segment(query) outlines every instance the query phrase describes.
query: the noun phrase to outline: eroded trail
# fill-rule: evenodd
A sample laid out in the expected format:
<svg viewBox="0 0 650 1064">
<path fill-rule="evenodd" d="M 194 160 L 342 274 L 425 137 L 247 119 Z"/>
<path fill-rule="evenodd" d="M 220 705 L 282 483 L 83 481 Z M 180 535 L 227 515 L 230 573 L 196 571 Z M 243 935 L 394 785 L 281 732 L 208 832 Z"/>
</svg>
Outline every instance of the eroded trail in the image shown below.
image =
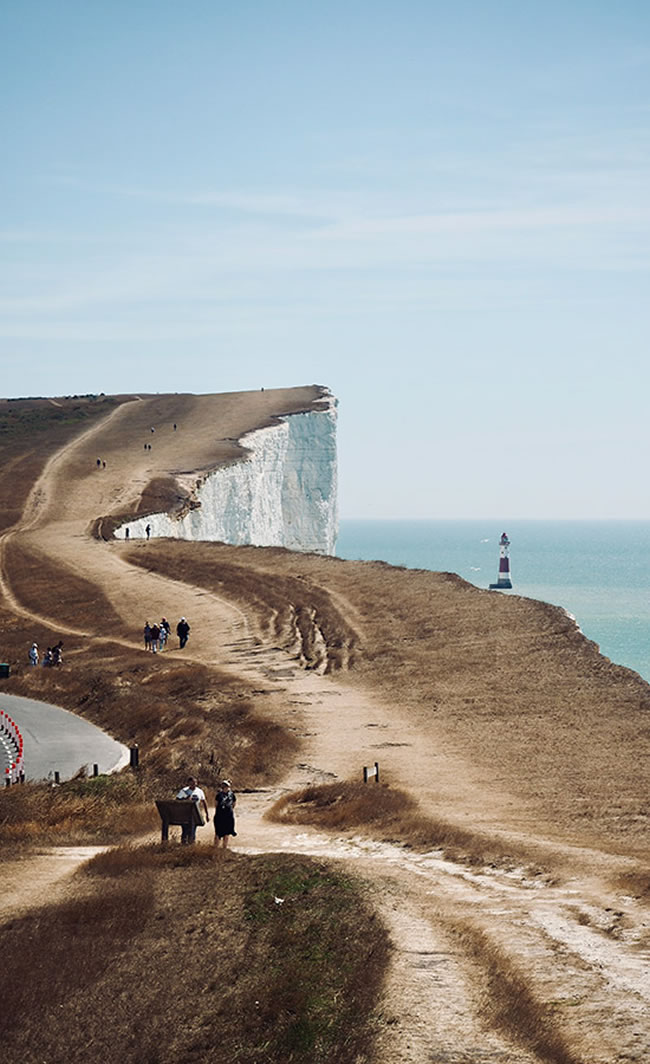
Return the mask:
<svg viewBox="0 0 650 1064">
<path fill-rule="evenodd" d="M 444 859 L 440 853 L 416 854 L 401 847 L 347 836 L 340 838 L 265 822 L 262 815 L 281 791 L 335 778 L 358 778 L 362 766 L 379 758 L 391 781 L 413 792 L 425 811 L 435 811 L 439 780 L 455 785 L 458 808 L 498 836 L 501 815 L 512 798 L 493 789 L 484 797 L 471 765 L 429 749 L 425 735 L 395 706 L 385 706 L 369 693 L 300 668 L 287 654 L 264 642 L 242 608 L 214 594 L 134 567 L 123 559 L 124 546 L 91 540 L 87 529 L 94 518 L 130 496 L 134 486 L 156 473 L 155 460 L 129 443 L 133 408 L 127 406 L 63 450 L 48 464 L 27 505 L 23 524 L 9 533 L 62 569 L 78 572 L 104 594 L 124 625 L 117 638 L 136 646 L 145 617 L 188 616 L 193 629 L 185 657 L 242 675 L 254 683 L 261 710 L 295 730 L 301 741 L 301 754 L 279 789 L 239 801 L 239 852 L 289 850 L 338 860 L 361 876 L 392 934 L 395 950 L 387 987 L 380 1038 L 382 1059 L 410 1062 L 481 1062 L 582 1061 L 592 1064 L 650 1060 L 650 937 L 647 914 L 632 898 L 613 893 L 603 878 L 626 862 L 595 852 L 562 850 L 541 837 L 526 840 L 546 870 L 536 876 L 525 869 L 474 868 Z M 168 433 L 160 448 L 160 470 L 167 468 L 174 440 Z M 17 610 L 25 609 L 12 590 L 11 573 L 4 570 L 4 591 Z M 107 454 L 107 471 L 94 471 L 94 454 Z M 554 855 L 563 858 L 555 876 Z M 138 425 L 147 414 L 138 408 Z"/>
</svg>

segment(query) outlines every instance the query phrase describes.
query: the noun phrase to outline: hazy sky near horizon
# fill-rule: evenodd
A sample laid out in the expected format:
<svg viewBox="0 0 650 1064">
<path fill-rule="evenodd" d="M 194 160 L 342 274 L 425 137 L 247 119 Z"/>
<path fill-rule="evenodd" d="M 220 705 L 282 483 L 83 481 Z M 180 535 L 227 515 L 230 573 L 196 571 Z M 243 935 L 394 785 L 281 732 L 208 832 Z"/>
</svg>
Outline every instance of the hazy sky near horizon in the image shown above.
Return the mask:
<svg viewBox="0 0 650 1064">
<path fill-rule="evenodd" d="M 550 0 L 531 2 L 333 0 L 325 6 L 286 0 L 220 2 L 13 0 L 0 13 L 3 97 L 0 346 L 3 396 L 136 392 L 215 392 L 322 383 L 339 397 L 340 504 L 343 517 L 650 518 L 646 463 L 649 448 L 650 8 L 636 0 Z"/>
</svg>

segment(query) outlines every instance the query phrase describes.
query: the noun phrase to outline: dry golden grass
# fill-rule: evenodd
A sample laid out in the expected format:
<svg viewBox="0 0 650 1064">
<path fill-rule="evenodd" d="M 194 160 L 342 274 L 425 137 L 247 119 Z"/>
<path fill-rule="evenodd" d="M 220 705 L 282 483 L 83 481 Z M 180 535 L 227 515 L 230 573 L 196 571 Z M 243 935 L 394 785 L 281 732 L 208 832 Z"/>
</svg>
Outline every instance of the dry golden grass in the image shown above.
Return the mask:
<svg viewBox="0 0 650 1064">
<path fill-rule="evenodd" d="M 24 1064 L 60 1064 L 112 1058 L 117 1051 L 124 1064 L 174 1064 L 179 1060 L 204 1064 L 226 1060 L 239 1064 L 361 1064 L 371 1058 L 371 1020 L 388 955 L 387 935 L 369 909 L 357 884 L 317 861 L 289 856 L 239 857 L 200 847 L 118 851 L 97 857 L 80 883 L 80 899 L 26 916 L 0 930 L 0 948 L 13 962 L 2 966 L 0 1038 Z"/>
<path fill-rule="evenodd" d="M 295 736 L 272 720 L 258 714 L 250 685 L 214 668 L 184 662 L 167 655 L 149 655 L 102 640 L 94 642 L 65 636 L 64 645 L 64 666 L 59 669 L 33 669 L 15 657 L 29 646 L 35 627 L 6 615 L 5 644 L 13 674 L 3 682 L 3 691 L 56 703 L 85 717 L 128 746 L 137 743 L 140 748 L 141 776 L 153 793 L 170 793 L 189 772 L 197 773 L 207 787 L 213 788 L 226 771 L 236 779 L 238 788 L 262 786 L 280 777 L 298 745 Z M 56 641 L 53 634 L 46 632 L 47 643 Z"/>
<path fill-rule="evenodd" d="M 92 642 L 67 636 L 64 641 L 64 665 L 58 669 L 33 669 L 19 659 L 34 638 L 43 645 L 55 642 L 58 635 L 46 629 L 40 631 L 0 609 L 0 626 L 7 658 L 12 664 L 12 675 L 2 683 L 3 691 L 53 702 L 85 717 L 129 746 L 137 742 L 140 748 L 139 786 L 143 792 L 111 812 L 102 805 L 100 817 L 92 799 L 94 780 L 85 782 L 83 795 L 75 795 L 72 783 L 56 790 L 29 785 L 0 791 L 0 847 L 6 849 L 46 842 L 109 841 L 158 825 L 152 799 L 174 793 L 187 774 L 198 774 L 205 789 L 213 790 L 226 772 L 237 781 L 237 789 L 264 786 L 279 778 L 299 746 L 295 736 L 272 720 L 257 713 L 250 686 L 214 669 L 161 656 L 148 655 L 101 640 Z"/>
<path fill-rule="evenodd" d="M 55 451 L 115 408 L 125 397 L 103 396 L 80 396 L 71 398 L 43 399 L 0 400 L 0 532 L 10 528 L 19 518 L 32 485 L 40 473 L 48 457 Z"/>
<path fill-rule="evenodd" d="M 531 989 L 526 969 L 518 967 L 510 955 L 505 953 L 487 932 L 466 920 L 457 923 L 447 922 L 466 955 L 471 959 L 483 976 L 482 1011 L 487 1024 L 502 1031 L 516 1043 L 533 1052 L 536 1058 L 548 1064 L 584 1064 L 584 1058 L 572 1050 L 558 1029 L 556 1012 L 553 1004 L 539 1001 Z"/>
<path fill-rule="evenodd" d="M 82 627 L 91 613 L 95 619 L 94 627 L 103 628 L 114 636 L 128 636 L 125 626 L 108 599 L 95 585 L 91 584 L 70 569 L 62 570 L 54 565 L 43 553 L 16 541 L 5 544 L 5 566 L 11 577 L 11 589 L 23 606 L 41 616 L 51 617 L 53 627 L 60 625 L 76 628 Z"/>
<path fill-rule="evenodd" d="M 472 865 L 485 864 L 510 868 L 514 861 L 526 863 L 534 875 L 540 870 L 528 845 L 510 839 L 508 844 L 485 833 L 466 828 L 440 817 L 434 817 L 421 812 L 413 798 L 404 791 L 384 784 L 338 781 L 330 784 L 312 785 L 301 790 L 284 795 L 273 804 L 266 815 L 269 820 L 280 823 L 315 826 L 321 830 L 341 832 L 350 831 L 423 852 L 439 850 L 448 858 Z"/>
<path fill-rule="evenodd" d="M 354 660 L 355 650 L 359 642 L 358 635 L 325 588 L 305 578 L 295 579 L 284 573 L 280 575 L 253 567 L 249 569 L 246 565 L 220 562 L 217 567 L 205 570 L 201 577 L 202 586 L 240 602 L 253 611 L 261 632 L 284 648 L 296 651 L 308 669 L 325 665 L 326 673 L 348 667 Z M 177 544 L 166 541 L 155 543 L 155 550 L 145 553 L 135 544 L 125 557 L 132 563 L 153 572 L 168 573 L 173 570 L 177 578 L 192 583 L 198 579 L 196 561 L 183 549 L 178 551 Z"/>
<path fill-rule="evenodd" d="M 297 605 L 317 615 L 325 598 L 328 606 L 328 645 L 350 648 L 348 680 L 375 691 L 385 702 L 393 701 L 408 712 L 434 748 L 461 757 L 518 800 L 509 826 L 523 832 L 534 831 L 574 844 L 603 846 L 612 852 L 648 857 L 650 734 L 650 687 L 635 673 L 610 663 L 559 608 L 532 600 L 480 591 L 452 574 L 404 570 L 380 562 L 354 563 L 277 549 L 161 541 L 150 545 L 145 564 L 162 572 L 182 571 L 183 579 L 196 583 L 200 577 L 215 589 L 242 601 L 249 599 L 263 626 L 270 624 L 283 597 L 285 614 Z M 272 587 L 271 609 L 260 604 L 268 587 Z"/>
<path fill-rule="evenodd" d="M 109 843 L 157 829 L 159 821 L 147 786 L 128 772 L 113 776 L 86 777 L 82 774 L 58 787 L 33 783 L 0 791 L 0 846 L 5 852 L 25 844 L 50 844 Z"/>
<path fill-rule="evenodd" d="M 636 872 L 632 871 L 619 877 L 617 884 L 618 888 L 625 894 L 633 896 L 640 902 L 650 905 L 650 870 Z"/>
</svg>

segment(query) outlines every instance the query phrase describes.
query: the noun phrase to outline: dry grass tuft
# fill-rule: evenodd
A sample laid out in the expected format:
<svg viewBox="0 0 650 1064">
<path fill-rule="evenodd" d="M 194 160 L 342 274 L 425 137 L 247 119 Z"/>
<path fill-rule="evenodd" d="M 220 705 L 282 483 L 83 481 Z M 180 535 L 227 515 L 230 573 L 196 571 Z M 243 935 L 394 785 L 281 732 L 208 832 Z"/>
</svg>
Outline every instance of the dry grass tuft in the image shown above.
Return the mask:
<svg viewBox="0 0 650 1064">
<path fill-rule="evenodd" d="M 650 872 L 646 869 L 640 869 L 637 871 L 631 871 L 620 876 L 616 884 L 619 890 L 625 893 L 633 896 L 639 901 L 645 904 L 650 904 Z"/>
<path fill-rule="evenodd" d="M 145 869 L 182 868 L 194 867 L 213 863 L 222 859 L 223 854 L 212 845 L 197 843 L 192 846 L 181 846 L 170 844 L 153 843 L 148 845 L 136 844 L 122 844 L 97 854 L 82 866 L 81 873 L 86 876 L 97 876 L 118 877 L 126 874 L 139 873 Z"/>
<path fill-rule="evenodd" d="M 403 791 L 383 785 L 339 781 L 334 783 L 310 786 L 282 797 L 273 805 L 266 815 L 271 820 L 283 823 L 309 824 L 332 829 L 347 829 L 380 824 L 385 828 L 392 824 L 401 824 L 416 810 L 416 803 Z"/>
<path fill-rule="evenodd" d="M 409 847 L 422 852 L 441 850 L 446 857 L 472 865 L 483 864 L 511 867 L 513 861 L 532 862 L 531 850 L 523 843 L 519 845 L 509 840 L 507 845 L 501 840 L 482 832 L 471 830 L 447 820 L 426 815 L 420 812 L 417 803 L 404 791 L 381 784 L 338 781 L 330 784 L 315 785 L 281 796 L 266 813 L 268 819 L 282 823 L 316 826 L 321 829 L 336 831 L 354 830 L 376 839 Z M 537 865 L 530 871 L 537 875 L 543 870 Z"/>
<path fill-rule="evenodd" d="M 483 1012 L 488 1023 L 504 1032 L 508 1037 L 535 1054 L 535 1058 L 550 1064 L 584 1064 L 584 1059 L 572 1051 L 558 1028 L 557 1010 L 551 1004 L 539 1001 L 535 995 L 525 974 L 484 930 L 466 922 L 450 923 L 451 929 L 473 961 L 483 973 Z"/>
</svg>

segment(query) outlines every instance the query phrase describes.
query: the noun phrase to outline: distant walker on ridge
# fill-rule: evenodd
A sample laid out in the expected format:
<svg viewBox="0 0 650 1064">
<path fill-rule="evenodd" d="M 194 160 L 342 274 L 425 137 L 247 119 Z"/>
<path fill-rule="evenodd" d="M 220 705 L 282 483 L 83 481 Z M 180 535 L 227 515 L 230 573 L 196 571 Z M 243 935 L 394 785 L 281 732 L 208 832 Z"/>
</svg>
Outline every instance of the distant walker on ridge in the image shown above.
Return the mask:
<svg viewBox="0 0 650 1064">
<path fill-rule="evenodd" d="M 188 639 L 190 630 L 190 626 L 185 617 L 182 616 L 176 627 L 176 633 L 179 639 L 180 650 L 184 648 Z"/>
</svg>

